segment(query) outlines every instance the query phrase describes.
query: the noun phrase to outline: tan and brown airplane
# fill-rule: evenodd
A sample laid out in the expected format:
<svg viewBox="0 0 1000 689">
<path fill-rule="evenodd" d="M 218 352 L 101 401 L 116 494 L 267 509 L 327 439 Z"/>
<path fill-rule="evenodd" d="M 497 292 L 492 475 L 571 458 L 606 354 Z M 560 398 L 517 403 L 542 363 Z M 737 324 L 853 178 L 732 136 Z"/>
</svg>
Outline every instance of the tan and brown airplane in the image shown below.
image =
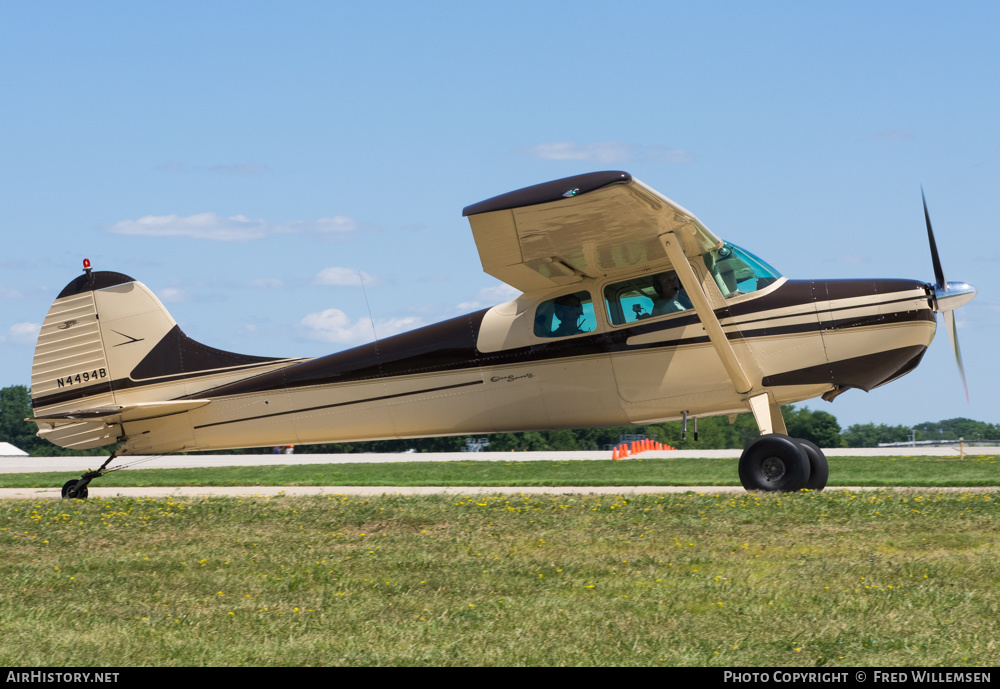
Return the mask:
<svg viewBox="0 0 1000 689">
<path fill-rule="evenodd" d="M 909 280 L 788 280 L 754 255 L 717 237 L 688 211 L 624 172 L 608 171 L 575 176 L 517 190 L 465 208 L 485 271 L 523 293 L 507 303 L 324 357 L 279 359 L 235 354 L 206 346 L 187 337 L 148 287 L 121 273 L 86 270 L 59 294 L 42 325 L 33 361 L 31 391 L 38 435 L 68 449 L 118 445 L 102 467 L 64 485 L 64 497 L 86 497 L 87 485 L 117 456 L 231 448 L 622 425 L 752 412 L 762 434 L 745 449 L 739 464 L 740 479 L 747 490 L 823 489 L 828 477 L 827 459 L 813 443 L 787 437 L 779 405 L 820 397 L 830 400 L 852 387 L 868 391 L 908 373 L 917 365 L 936 332 L 935 312 L 944 312 L 950 335 L 954 335 L 953 310 L 977 294 L 970 285 L 945 282 L 928 217 L 926 221 L 937 284 Z"/>
</svg>

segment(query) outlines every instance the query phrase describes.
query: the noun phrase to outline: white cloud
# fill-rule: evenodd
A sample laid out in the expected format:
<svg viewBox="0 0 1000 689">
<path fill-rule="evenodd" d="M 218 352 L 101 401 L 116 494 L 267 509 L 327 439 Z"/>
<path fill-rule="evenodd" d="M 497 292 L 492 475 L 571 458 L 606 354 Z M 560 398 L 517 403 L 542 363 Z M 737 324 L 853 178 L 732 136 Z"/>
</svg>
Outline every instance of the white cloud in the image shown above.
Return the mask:
<svg viewBox="0 0 1000 689">
<path fill-rule="evenodd" d="M 685 151 L 658 145 L 644 145 L 615 141 L 607 141 L 588 144 L 577 144 L 573 142 L 558 142 L 542 143 L 516 149 L 518 154 L 531 158 L 545 160 L 562 160 L 585 161 L 607 164 L 641 161 L 679 163 L 693 162 L 694 157 Z"/>
<path fill-rule="evenodd" d="M 663 146 L 640 146 L 637 158 L 643 161 L 673 163 L 691 163 L 695 161 L 694 155 L 680 149 L 674 149 Z"/>
<path fill-rule="evenodd" d="M 18 323 L 11 326 L 8 331 L 9 338 L 13 342 L 33 344 L 36 342 L 41 325 L 40 323 L 24 322 Z"/>
<path fill-rule="evenodd" d="M 493 301 L 498 303 L 510 301 L 520 295 L 520 291 L 508 284 L 504 283 L 500 283 L 494 286 L 485 288 L 479 291 L 479 298 L 488 301 Z"/>
<path fill-rule="evenodd" d="M 345 239 L 354 232 L 372 229 L 374 226 L 341 216 L 274 224 L 262 219 L 251 219 L 242 215 L 223 217 L 211 211 L 183 217 L 175 215 L 147 216 L 134 220 L 122 220 L 107 228 L 113 234 L 140 236 L 180 236 L 217 241 L 245 241 L 263 238 L 269 234 L 282 233 L 314 233 L 333 240 Z"/>
<path fill-rule="evenodd" d="M 188 294 L 182 290 L 174 288 L 165 288 L 159 291 L 158 296 L 161 302 L 172 303 L 181 302 L 187 300 Z"/>
<path fill-rule="evenodd" d="M 227 174 L 237 176 L 251 176 L 263 173 L 268 169 L 266 165 L 260 164 L 237 164 L 233 165 L 216 165 L 209 168 L 210 171 L 223 174 Z"/>
<path fill-rule="evenodd" d="M 328 309 L 321 312 L 308 314 L 301 320 L 300 325 L 311 339 L 340 344 L 358 344 L 374 341 L 374 337 L 371 320 L 362 318 L 353 323 L 346 314 L 338 309 Z M 375 322 L 375 331 L 380 339 L 413 329 L 423 324 L 418 317 L 404 317 Z"/>
<path fill-rule="evenodd" d="M 111 226 L 109 230 L 112 234 L 151 236 L 185 236 L 197 239 L 205 239 L 217 241 L 243 241 L 262 238 L 268 233 L 268 223 L 263 220 L 253 220 L 241 215 L 225 218 L 213 212 L 206 212 L 183 217 L 175 215 L 157 216 L 145 216 L 136 220 L 123 220 Z"/>
<path fill-rule="evenodd" d="M 309 233 L 318 234 L 328 239 L 336 240 L 345 238 L 351 234 L 360 231 L 369 231 L 376 229 L 374 225 L 363 223 L 346 216 L 333 216 L 335 217 L 320 218 L 315 220 L 293 221 L 276 225 L 274 229 L 275 233 Z"/>
<path fill-rule="evenodd" d="M 0 287 L 0 298 L 19 298 L 22 296 L 21 293 L 16 290 L 3 287 Z"/>
<path fill-rule="evenodd" d="M 421 318 L 411 316 L 407 317 L 397 318 L 376 322 L 375 327 L 379 338 L 385 338 L 422 327 L 425 325 Z"/>
<path fill-rule="evenodd" d="M 513 300 L 521 294 L 519 290 L 505 283 L 499 283 L 491 287 L 484 288 L 479 291 L 475 300 L 459 303 L 456 308 L 463 311 L 481 308 L 484 306 L 491 306 Z"/>
<path fill-rule="evenodd" d="M 360 286 L 363 282 L 365 286 L 370 286 L 378 282 L 378 278 L 363 271 L 358 271 L 354 269 L 342 267 L 331 267 L 321 270 L 314 279 L 314 283 L 318 285 L 349 286 Z"/>
<path fill-rule="evenodd" d="M 554 143 L 543 143 L 520 149 L 527 157 L 546 160 L 591 160 L 601 162 L 623 162 L 631 158 L 631 146 L 620 142 L 605 142 L 581 145 L 571 142 L 556 142 Z"/>
<path fill-rule="evenodd" d="M 251 286 L 268 289 L 277 289 L 283 287 L 283 283 L 280 279 L 274 278 L 258 278 L 251 282 Z"/>
</svg>

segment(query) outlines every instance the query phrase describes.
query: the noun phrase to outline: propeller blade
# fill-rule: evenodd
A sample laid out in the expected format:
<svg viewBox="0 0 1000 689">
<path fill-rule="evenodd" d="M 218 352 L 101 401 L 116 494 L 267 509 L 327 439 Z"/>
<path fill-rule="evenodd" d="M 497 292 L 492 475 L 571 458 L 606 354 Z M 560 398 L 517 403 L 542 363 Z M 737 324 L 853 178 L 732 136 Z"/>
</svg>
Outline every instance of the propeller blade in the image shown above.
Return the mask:
<svg viewBox="0 0 1000 689">
<path fill-rule="evenodd" d="M 947 290 L 947 284 L 943 272 L 930 220 L 923 188 L 921 186 L 921 193 L 930 249 L 937 287 L 945 291 Z"/>
<path fill-rule="evenodd" d="M 946 328 L 963 382 L 967 403 L 970 401 L 967 383 L 958 340 L 955 315 L 953 309 L 943 312 Z"/>
<path fill-rule="evenodd" d="M 977 290 L 969 284 L 958 282 L 948 283 L 945 279 L 933 232 L 923 188 L 921 186 L 921 194 L 930 250 L 935 276 L 933 309 L 943 315 L 947 332 L 949 337 L 963 383 L 967 404 L 970 400 L 967 382 L 958 341 L 956 321 L 954 310 L 966 303 L 976 296 Z"/>
</svg>

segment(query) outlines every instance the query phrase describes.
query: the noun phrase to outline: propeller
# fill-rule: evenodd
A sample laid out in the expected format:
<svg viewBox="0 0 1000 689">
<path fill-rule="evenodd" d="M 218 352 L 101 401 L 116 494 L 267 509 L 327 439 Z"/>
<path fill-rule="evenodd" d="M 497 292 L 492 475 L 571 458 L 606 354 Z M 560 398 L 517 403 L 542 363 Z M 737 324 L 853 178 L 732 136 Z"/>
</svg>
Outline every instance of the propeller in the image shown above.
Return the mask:
<svg viewBox="0 0 1000 689">
<path fill-rule="evenodd" d="M 946 282 L 944 275 L 933 232 L 923 188 L 921 188 L 921 193 L 931 255 L 935 276 L 933 307 L 935 312 L 939 312 L 943 315 L 947 331 L 962 379 L 967 401 L 969 401 L 968 387 L 958 341 L 954 310 L 970 301 L 976 296 L 977 290 L 966 282 Z"/>
</svg>

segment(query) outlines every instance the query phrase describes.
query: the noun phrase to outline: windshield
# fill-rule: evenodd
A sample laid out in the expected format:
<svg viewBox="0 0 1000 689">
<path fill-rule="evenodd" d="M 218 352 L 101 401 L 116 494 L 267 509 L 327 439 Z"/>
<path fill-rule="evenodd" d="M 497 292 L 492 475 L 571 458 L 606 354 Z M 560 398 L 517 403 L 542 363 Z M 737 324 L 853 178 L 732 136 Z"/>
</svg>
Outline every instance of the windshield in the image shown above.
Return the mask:
<svg viewBox="0 0 1000 689">
<path fill-rule="evenodd" d="M 760 290 L 775 282 L 782 275 L 765 262 L 746 250 L 727 242 L 720 248 L 704 255 L 705 264 L 725 298 L 730 298 Z"/>
</svg>

